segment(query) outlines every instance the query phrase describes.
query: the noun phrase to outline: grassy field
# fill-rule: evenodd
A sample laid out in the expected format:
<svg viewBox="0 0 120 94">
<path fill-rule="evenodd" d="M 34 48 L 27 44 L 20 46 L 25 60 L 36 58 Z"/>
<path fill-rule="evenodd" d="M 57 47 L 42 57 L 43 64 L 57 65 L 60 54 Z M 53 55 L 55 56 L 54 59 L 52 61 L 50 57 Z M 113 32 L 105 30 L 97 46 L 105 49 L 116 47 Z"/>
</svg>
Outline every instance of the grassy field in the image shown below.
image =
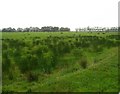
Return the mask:
<svg viewBox="0 0 120 94">
<path fill-rule="evenodd" d="M 118 84 L 118 47 L 120 43 L 120 37 L 117 32 L 13 32 L 7 33 L 9 32 L 6 32 L 2 33 L 2 41 L 3 53 L 2 57 L 3 75 L 3 90 L 4 92 L 8 91 L 21 92 L 118 92 L 119 85 Z"/>
<path fill-rule="evenodd" d="M 48 36 L 59 36 L 57 37 L 64 36 L 75 36 L 73 35 L 80 36 L 78 35 L 85 36 L 83 35 L 88 36 L 101 36 L 114 35 L 118 35 L 118 32 L 16 32 L 18 33 L 14 32 L 11 33 L 5 32 L 2 34 L 3 40 L 4 38 L 7 39 L 5 38 L 14 39 L 25 39 L 25 38 L 30 40 L 31 39 L 35 37 L 46 38 Z"/>
</svg>

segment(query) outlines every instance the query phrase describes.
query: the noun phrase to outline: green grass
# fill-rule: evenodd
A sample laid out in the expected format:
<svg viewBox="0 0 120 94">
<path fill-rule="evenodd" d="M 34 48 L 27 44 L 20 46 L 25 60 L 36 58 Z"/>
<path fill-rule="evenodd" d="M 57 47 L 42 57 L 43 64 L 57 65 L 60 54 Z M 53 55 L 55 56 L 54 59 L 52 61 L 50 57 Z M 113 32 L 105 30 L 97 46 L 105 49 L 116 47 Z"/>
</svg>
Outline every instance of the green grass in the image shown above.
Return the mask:
<svg viewBox="0 0 120 94">
<path fill-rule="evenodd" d="M 51 92 L 71 92 L 69 91 L 78 92 L 102 92 L 100 91 L 107 92 L 117 92 L 118 90 L 118 63 L 117 48 L 113 48 L 108 50 L 104 53 L 97 56 L 103 60 L 97 62 L 96 64 L 92 64 L 86 69 L 79 69 L 76 71 L 64 72 L 67 70 L 63 69 L 63 71 L 56 71 L 52 74 L 50 75 L 46 75 L 46 77 L 42 79 L 41 80 L 39 76 L 39 81 L 37 82 L 28 83 L 28 82 L 23 80 L 19 81 L 19 80 L 14 82 L 12 81 L 7 85 L 3 86 L 3 90 L 7 90 L 20 91 L 18 92 L 24 91 L 24 92 L 31 88 L 32 91 Z"/>
<path fill-rule="evenodd" d="M 118 48 L 117 46 L 113 47 L 103 47 L 103 50 L 99 52 L 94 51 L 94 48 L 90 47 L 82 48 L 75 48 L 59 57 L 58 60 L 57 64 L 54 69 L 52 69 L 51 73 L 47 73 L 41 72 L 39 68 L 35 70 L 33 70 L 33 72 L 38 73 L 38 81 L 28 82 L 25 73 L 21 73 L 17 65 L 18 62 L 15 62 L 12 55 L 12 51 L 16 48 L 11 48 L 10 58 L 12 65 L 11 69 L 14 69 L 13 74 L 14 78 L 10 81 L 7 77 L 9 73 L 6 75 L 3 74 L 3 91 L 28 92 L 26 91 L 39 92 L 118 92 Z M 30 50 L 34 50 L 34 48 L 29 48 L 34 46 L 34 45 L 32 46 L 32 41 L 35 39 L 33 38 L 40 39 L 38 38 L 45 39 L 49 36 L 55 37 L 54 36 L 65 38 L 64 41 L 66 44 L 69 39 L 73 41 L 73 44 L 76 40 L 74 39 L 77 37 L 72 38 L 68 38 L 65 36 L 80 36 L 78 35 L 85 36 L 94 36 L 105 37 L 109 35 L 116 35 L 119 33 L 115 32 L 108 32 L 104 34 L 101 31 L 98 35 L 98 32 L 91 32 L 93 33 L 87 32 L 62 32 L 64 33 L 58 32 L 50 32 L 52 33 L 44 32 L 16 32 L 7 33 L 5 31 L 2 35 L 2 38 L 5 39 L 23 40 L 24 39 L 26 41 L 27 45 Z M 83 54 L 87 59 L 87 67 L 83 68 L 80 64 L 82 56 L 80 56 L 81 50 L 83 50 Z M 22 53 L 27 52 L 25 48 L 24 51 L 22 47 L 21 46 L 20 51 L 22 48 Z M 7 42 L 5 41 L 7 46 L 9 47 Z M 10 49 L 6 49 L 9 51 L 10 53 Z M 37 45 L 35 45 L 35 47 L 37 47 Z"/>
<path fill-rule="evenodd" d="M 108 35 L 118 35 L 118 32 L 106 32 L 104 35 L 103 32 L 99 32 L 99 34 L 96 32 L 91 32 L 93 33 L 87 32 L 62 32 L 64 33 L 58 32 L 12 32 L 10 33 L 6 32 L 2 32 L 2 38 L 7 39 L 5 38 L 14 39 L 23 39 L 28 40 L 26 39 L 30 40 L 35 37 L 46 38 L 48 36 L 59 36 L 57 37 L 66 36 L 71 36 L 75 35 L 76 36 L 80 35 L 85 36 L 91 36 L 89 35 L 94 36 L 103 36 L 104 37 Z"/>
<path fill-rule="evenodd" d="M 107 92 L 107 91 L 112 92 L 114 92 L 118 90 L 118 71 L 117 67 L 118 61 L 117 54 L 113 54 L 113 55 L 108 57 L 107 60 L 105 57 L 103 60 L 92 66 L 88 66 L 90 67 L 87 69 L 78 70 L 78 71 L 71 73 L 66 74 L 62 76 L 58 76 L 54 78 L 52 76 L 51 80 L 49 77 L 42 85 L 35 86 L 34 85 L 33 90 L 36 91 L 39 89 L 39 91 L 49 91 L 47 92 L 54 91 L 66 91 L 68 92 L 73 91 L 86 92 L 84 91 L 91 92 L 98 92 L 102 91 Z M 111 51 L 115 51 L 115 48 L 114 50 L 112 49 Z M 109 55 L 110 53 L 111 52 L 106 53 Z"/>
</svg>

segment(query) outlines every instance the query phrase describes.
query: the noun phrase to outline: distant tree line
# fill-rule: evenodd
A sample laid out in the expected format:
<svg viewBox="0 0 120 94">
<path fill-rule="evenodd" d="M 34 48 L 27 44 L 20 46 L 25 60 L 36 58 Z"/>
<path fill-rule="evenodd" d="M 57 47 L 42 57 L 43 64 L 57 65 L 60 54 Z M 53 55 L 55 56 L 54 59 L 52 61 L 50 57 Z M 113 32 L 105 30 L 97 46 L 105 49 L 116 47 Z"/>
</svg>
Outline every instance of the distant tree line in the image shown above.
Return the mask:
<svg viewBox="0 0 120 94">
<path fill-rule="evenodd" d="M 88 27 L 90 26 L 82 28 L 78 28 L 74 29 L 77 31 L 75 32 L 84 31 L 120 31 L 120 27 L 108 27 L 110 28 L 106 27 Z"/>
<path fill-rule="evenodd" d="M 11 27 L 0 29 L 0 32 L 59 32 L 70 31 L 70 28 L 66 27 L 59 27 L 61 28 L 57 27 L 49 26 L 45 26 L 40 28 L 38 27 L 32 27 L 22 28 L 18 28 L 16 29 Z M 106 27 L 91 27 L 87 26 L 89 27 L 80 28 L 76 28 L 75 30 L 76 32 L 85 31 L 110 31 L 108 32 L 113 31 L 120 31 L 120 27 L 108 27 L 110 28 Z"/>
<path fill-rule="evenodd" d="M 1 30 L 0 31 L 5 32 L 52 32 L 65 31 L 70 31 L 70 28 L 66 27 L 59 27 L 61 28 L 57 27 L 49 26 L 45 26 L 40 28 L 39 27 L 35 27 L 23 28 L 17 28 L 17 29 L 9 27 L 10 28 L 4 28 Z"/>
</svg>

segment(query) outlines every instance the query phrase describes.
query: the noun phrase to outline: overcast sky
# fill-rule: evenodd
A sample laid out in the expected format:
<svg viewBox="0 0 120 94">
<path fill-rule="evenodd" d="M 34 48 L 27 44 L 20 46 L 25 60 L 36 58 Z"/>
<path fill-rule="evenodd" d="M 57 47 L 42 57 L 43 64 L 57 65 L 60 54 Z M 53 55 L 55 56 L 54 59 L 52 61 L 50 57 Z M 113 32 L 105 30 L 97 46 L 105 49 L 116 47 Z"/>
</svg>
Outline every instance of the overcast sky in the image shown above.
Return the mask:
<svg viewBox="0 0 120 94">
<path fill-rule="evenodd" d="M 84 27 L 91 26 L 91 27 L 98 26 L 107 27 L 118 26 L 118 1 L 120 0 L 0 0 L 0 28 L 7 27 L 16 27 L 14 28 L 20 27 L 25 28 L 23 27 L 28 27 L 32 26 L 35 27 L 50 26 L 69 27 L 73 30 L 76 28 L 80 27 Z"/>
</svg>

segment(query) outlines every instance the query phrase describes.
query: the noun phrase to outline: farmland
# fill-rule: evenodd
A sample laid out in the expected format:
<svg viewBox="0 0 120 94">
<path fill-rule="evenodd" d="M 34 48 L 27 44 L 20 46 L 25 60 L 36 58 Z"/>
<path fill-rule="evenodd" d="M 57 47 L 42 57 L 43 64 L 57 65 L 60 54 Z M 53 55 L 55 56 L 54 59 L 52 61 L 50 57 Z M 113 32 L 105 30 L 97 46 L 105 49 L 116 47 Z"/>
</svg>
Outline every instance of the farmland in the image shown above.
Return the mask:
<svg viewBox="0 0 120 94">
<path fill-rule="evenodd" d="M 2 79 L 3 84 L 3 91 L 26 92 L 118 92 L 118 46 L 120 46 L 120 37 L 117 32 L 3 32 L 2 35 L 2 68 L 3 76 L 2 74 L 3 80 Z"/>
</svg>

